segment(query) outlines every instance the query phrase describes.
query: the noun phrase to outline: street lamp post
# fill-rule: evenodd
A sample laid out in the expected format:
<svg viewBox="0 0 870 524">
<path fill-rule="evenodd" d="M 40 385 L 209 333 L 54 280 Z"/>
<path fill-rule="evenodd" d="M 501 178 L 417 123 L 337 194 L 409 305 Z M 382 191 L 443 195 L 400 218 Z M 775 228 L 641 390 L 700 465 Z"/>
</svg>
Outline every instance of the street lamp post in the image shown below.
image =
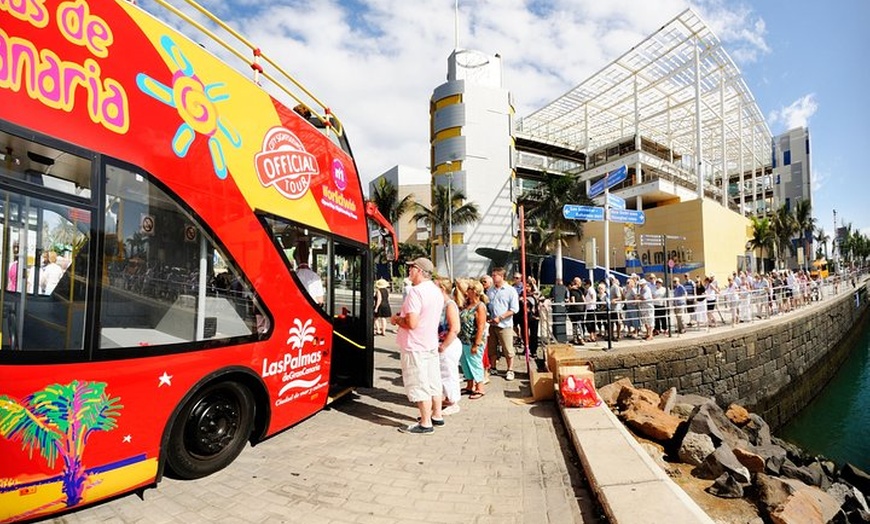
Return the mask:
<svg viewBox="0 0 870 524">
<path fill-rule="evenodd" d="M 452 214 L 453 210 L 452 199 L 452 180 L 453 174 L 451 161 L 447 161 L 446 164 L 448 170 L 446 175 L 448 180 L 447 193 L 448 219 L 448 236 L 447 240 L 448 258 L 448 271 L 451 282 L 453 281 L 453 260 L 452 237 Z"/>
</svg>

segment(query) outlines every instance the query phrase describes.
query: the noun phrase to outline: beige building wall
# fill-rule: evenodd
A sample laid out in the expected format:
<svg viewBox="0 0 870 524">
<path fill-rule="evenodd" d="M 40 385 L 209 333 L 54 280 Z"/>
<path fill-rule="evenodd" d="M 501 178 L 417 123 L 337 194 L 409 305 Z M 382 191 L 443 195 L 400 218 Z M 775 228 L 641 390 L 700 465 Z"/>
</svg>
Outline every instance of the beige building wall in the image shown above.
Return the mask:
<svg viewBox="0 0 870 524">
<path fill-rule="evenodd" d="M 693 199 L 689 201 L 666 205 L 645 210 L 645 223 L 638 226 L 609 222 L 610 267 L 615 268 L 625 267 L 627 256 L 634 256 L 644 266 L 666 264 L 662 246 L 642 244 L 642 236 L 660 236 L 683 237 L 666 239 L 667 259 L 673 259 L 676 265 L 687 264 L 691 267 L 690 274 L 713 274 L 722 279 L 736 269 L 739 257 L 745 256 L 746 244 L 751 233 L 750 221 L 739 214 L 729 210 L 710 200 Z M 586 261 L 586 249 L 591 239 L 595 237 L 597 253 L 596 261 L 599 266 L 604 266 L 604 222 L 589 222 L 584 224 L 583 239 L 570 241 L 566 256 Z M 640 267 L 628 271 L 639 272 Z"/>
</svg>

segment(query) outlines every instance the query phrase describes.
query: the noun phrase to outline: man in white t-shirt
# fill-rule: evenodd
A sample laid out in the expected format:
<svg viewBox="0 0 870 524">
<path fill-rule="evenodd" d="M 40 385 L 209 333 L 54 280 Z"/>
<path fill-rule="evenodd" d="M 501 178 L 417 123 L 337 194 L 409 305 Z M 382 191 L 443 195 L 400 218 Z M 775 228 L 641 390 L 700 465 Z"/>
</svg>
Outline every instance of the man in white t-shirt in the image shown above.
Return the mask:
<svg viewBox="0 0 870 524">
<path fill-rule="evenodd" d="M 442 292 L 431 279 L 434 268 L 432 261 L 421 257 L 407 263 L 412 286 L 403 302 L 400 313 L 393 315 L 390 322 L 398 327 L 397 342 L 400 348 L 401 365 L 404 388 L 409 400 L 416 403 L 420 413 L 419 422 L 399 430 L 411 434 L 425 434 L 432 433 L 435 425 L 440 426 L 445 425 L 442 413 L 442 389 L 439 354 L 438 328 L 444 303 Z"/>
<path fill-rule="evenodd" d="M 323 306 L 325 291 L 320 276 L 309 267 L 309 248 L 306 242 L 299 242 L 293 255 L 296 261 L 296 274 L 302 283 L 304 288 L 309 295 L 318 305 Z"/>
<path fill-rule="evenodd" d="M 48 254 L 48 263 L 43 266 L 40 270 L 40 293 L 44 295 L 50 295 L 52 292 L 59 282 L 63 275 L 64 269 L 58 262 L 57 252 L 51 251 Z"/>
</svg>

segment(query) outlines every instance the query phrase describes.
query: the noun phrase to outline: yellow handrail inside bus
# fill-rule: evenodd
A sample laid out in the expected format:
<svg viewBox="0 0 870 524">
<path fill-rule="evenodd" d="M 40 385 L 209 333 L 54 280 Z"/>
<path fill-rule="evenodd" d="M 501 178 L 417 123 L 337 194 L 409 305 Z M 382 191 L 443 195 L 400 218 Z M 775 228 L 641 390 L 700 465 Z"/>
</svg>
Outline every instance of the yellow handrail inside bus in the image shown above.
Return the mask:
<svg viewBox="0 0 870 524">
<path fill-rule="evenodd" d="M 251 59 L 213 32 L 165 0 L 153 0 L 158 4 L 207 36 L 240 60 L 249 64 L 254 71 L 254 81 L 259 84 L 257 75 L 262 75 L 276 87 L 310 111 L 324 126 L 338 137 L 343 136 L 343 125 L 330 109 L 305 87 L 268 56 L 258 47 L 254 45 L 243 36 L 194 0 L 183 0 L 189 5 L 240 42 L 251 52 L 253 59 Z M 300 90 L 312 101 L 323 109 L 322 113 L 312 110 L 310 106 L 295 93 L 290 90 L 282 81 L 264 70 L 257 60 L 261 58 L 281 75 L 283 79 L 290 82 Z"/>
<path fill-rule="evenodd" d="M 365 346 L 361 345 L 347 337 L 343 335 L 337 331 L 334 330 L 333 333 L 347 342 L 359 349 L 365 349 Z"/>
</svg>

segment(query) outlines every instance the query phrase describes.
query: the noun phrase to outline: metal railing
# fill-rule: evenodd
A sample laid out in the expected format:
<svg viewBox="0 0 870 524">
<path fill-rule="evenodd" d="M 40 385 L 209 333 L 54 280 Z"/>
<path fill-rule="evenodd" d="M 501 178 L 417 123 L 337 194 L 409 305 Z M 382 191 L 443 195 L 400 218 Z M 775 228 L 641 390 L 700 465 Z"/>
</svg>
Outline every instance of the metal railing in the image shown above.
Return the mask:
<svg viewBox="0 0 870 524">
<path fill-rule="evenodd" d="M 669 296 L 660 299 L 615 301 L 609 314 L 611 329 L 620 336 L 610 342 L 630 338 L 645 338 L 647 334 L 641 314 L 646 304 L 653 305 L 648 314 L 651 318 L 651 330 L 656 333 L 652 336 L 677 336 L 683 332 L 709 331 L 717 327 L 733 328 L 741 325 L 762 322 L 798 311 L 843 294 L 854 292 L 867 276 L 865 272 L 857 272 L 845 278 L 832 276 L 824 281 L 800 281 L 794 286 L 785 285 L 744 290 L 735 293 L 724 290 L 719 292 L 711 309 L 704 294 L 677 298 L 671 296 L 672 290 L 668 290 Z M 586 311 L 586 303 L 556 302 L 545 299 L 540 309 L 540 319 L 538 323 L 538 355 L 530 355 L 539 357 L 548 344 L 558 343 L 557 337 L 566 337 L 568 344 L 579 338 L 588 344 L 591 337 L 589 327 L 593 326 L 598 342 L 606 341 L 608 334 L 608 314 L 605 301 L 594 302 L 595 310 Z M 579 308 L 571 312 L 570 307 Z"/>
<path fill-rule="evenodd" d="M 188 26 L 205 36 L 251 68 L 254 83 L 262 87 L 260 77 L 268 79 L 274 87 L 290 97 L 294 101 L 290 106 L 300 104 L 311 113 L 311 117 L 318 120 L 321 127 L 339 139 L 344 135 L 342 123 L 325 104 L 300 82 L 287 72 L 268 55 L 238 32 L 194 0 L 182 0 L 207 20 L 217 26 L 233 39 L 234 43 L 229 42 L 212 30 L 166 0 L 151 0 Z M 263 67 L 261 61 L 273 68 L 275 75 Z M 315 105 L 319 106 L 320 110 L 313 109 L 311 102 Z M 289 87 L 294 86 L 295 90 Z"/>
</svg>

